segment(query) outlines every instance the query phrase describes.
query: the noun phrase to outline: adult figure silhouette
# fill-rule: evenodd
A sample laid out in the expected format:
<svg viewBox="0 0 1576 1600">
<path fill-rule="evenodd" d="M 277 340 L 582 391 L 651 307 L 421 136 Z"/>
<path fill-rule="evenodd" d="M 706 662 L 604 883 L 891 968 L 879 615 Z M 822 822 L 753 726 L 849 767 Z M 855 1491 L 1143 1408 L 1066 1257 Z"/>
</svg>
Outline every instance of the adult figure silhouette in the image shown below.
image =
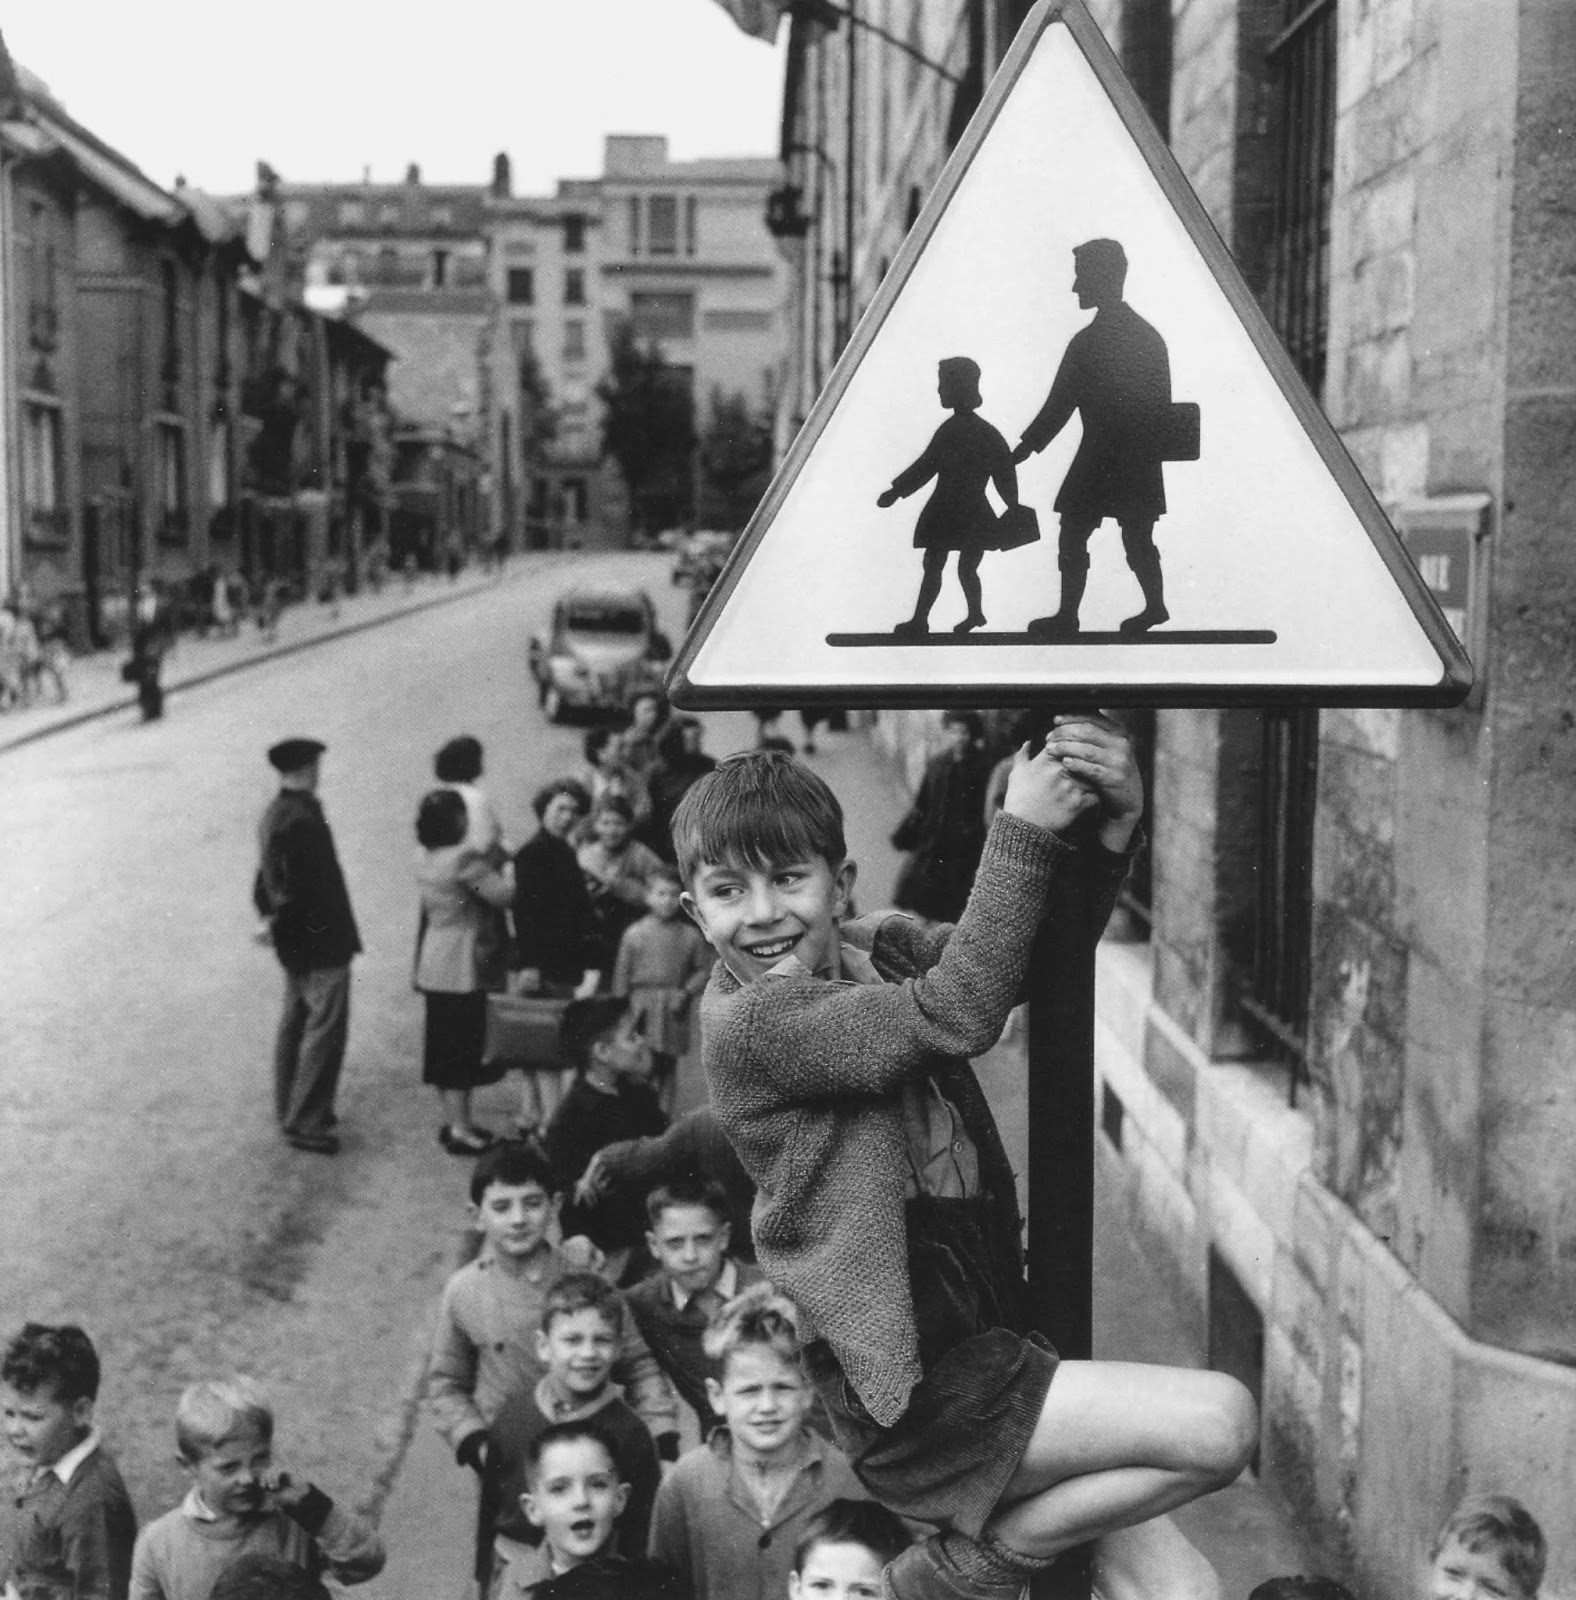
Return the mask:
<svg viewBox="0 0 1576 1600">
<path fill-rule="evenodd" d="M 1095 308 L 1095 317 L 1069 341 L 1046 401 L 1024 431 L 1012 460 L 1020 463 L 1052 441 L 1077 410 L 1083 435 L 1053 507 L 1060 515 L 1058 558 L 1062 590 L 1058 612 L 1029 622 L 1029 636 L 1051 640 L 1076 635 L 1089 566 L 1088 544 L 1094 531 L 1107 516 L 1120 522 L 1125 557 L 1141 587 L 1144 608 L 1118 625 L 1123 634 L 1140 634 L 1168 619 L 1160 558 L 1153 541 L 1154 524 L 1166 508 L 1162 471 L 1163 427 L 1172 402 L 1169 357 L 1163 336 L 1122 299 L 1128 263 L 1122 245 L 1114 239 L 1096 239 L 1074 247 L 1074 291 L 1082 309 Z"/>
<path fill-rule="evenodd" d="M 953 415 L 942 422 L 921 457 L 897 475 L 876 502 L 884 509 L 936 479 L 936 487 L 918 516 L 912 543 L 924 552 L 922 581 L 912 617 L 893 628 L 897 637 L 921 637 L 929 632 L 928 615 L 939 593 L 948 554 L 958 552 L 958 579 L 968 606 L 967 616 L 951 630 L 963 634 L 985 623 L 979 574 L 980 559 L 998 537 L 997 516 L 986 495 L 986 484 L 993 482 L 1008 507 L 1018 503 L 1017 476 L 1004 435 L 976 414 L 981 403 L 979 365 L 969 357 L 949 357 L 938 362 L 938 399 Z"/>
</svg>

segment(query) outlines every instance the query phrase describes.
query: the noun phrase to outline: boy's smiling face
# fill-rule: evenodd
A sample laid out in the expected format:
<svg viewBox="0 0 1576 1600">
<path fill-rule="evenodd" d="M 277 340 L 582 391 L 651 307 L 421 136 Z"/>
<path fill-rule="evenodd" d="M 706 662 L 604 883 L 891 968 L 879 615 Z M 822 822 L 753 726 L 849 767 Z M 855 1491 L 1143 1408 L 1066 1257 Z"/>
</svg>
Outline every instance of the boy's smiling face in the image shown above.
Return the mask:
<svg viewBox="0 0 1576 1600">
<path fill-rule="evenodd" d="M 605 1312 L 593 1305 L 572 1311 L 554 1313 L 549 1325 L 537 1334 L 537 1357 L 567 1393 L 579 1399 L 589 1399 L 598 1395 L 608 1382 L 618 1348 L 618 1334 Z"/>
<path fill-rule="evenodd" d="M 832 970 L 839 951 L 838 921 L 846 912 L 857 869 L 850 860 L 835 866 L 824 857 L 812 854 L 803 859 L 766 866 L 705 862 L 697 869 L 682 902 L 731 973 L 742 983 L 754 982 L 790 953 L 812 974 Z"/>
<path fill-rule="evenodd" d="M 1492 1542 L 1480 1540 L 1478 1549 L 1471 1549 L 1458 1538 L 1452 1537 L 1440 1550 L 1432 1566 L 1429 1583 L 1429 1600 L 1533 1600 L 1507 1568 L 1502 1551 Z"/>
<path fill-rule="evenodd" d="M 521 1184 L 490 1183 L 475 1210 L 477 1224 L 496 1255 L 518 1259 L 529 1257 L 547 1241 L 550 1226 L 558 1210 L 558 1197 L 549 1195 L 540 1183 L 532 1181 Z"/>
<path fill-rule="evenodd" d="M 245 1428 L 221 1440 L 185 1463 L 205 1506 L 218 1517 L 245 1521 L 259 1516 L 267 1507 L 267 1479 L 272 1467 L 272 1443 L 254 1429 Z"/>
<path fill-rule="evenodd" d="M 590 1438 L 558 1439 L 546 1447 L 522 1505 L 530 1522 L 543 1529 L 544 1539 L 559 1565 L 566 1568 L 584 1563 L 607 1547 L 629 1494 L 605 1446 Z"/>
</svg>

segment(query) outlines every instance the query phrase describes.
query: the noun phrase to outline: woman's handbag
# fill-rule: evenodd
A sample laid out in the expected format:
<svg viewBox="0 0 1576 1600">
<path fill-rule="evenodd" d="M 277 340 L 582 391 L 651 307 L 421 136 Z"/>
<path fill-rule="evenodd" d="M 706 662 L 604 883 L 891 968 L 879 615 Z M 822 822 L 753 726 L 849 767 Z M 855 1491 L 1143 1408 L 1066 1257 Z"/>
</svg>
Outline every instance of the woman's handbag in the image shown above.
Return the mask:
<svg viewBox="0 0 1576 1600">
<path fill-rule="evenodd" d="M 998 520 L 992 548 L 999 550 L 1012 550 L 1037 542 L 1041 537 L 1037 514 L 1033 507 L 1020 503 L 1006 507 Z"/>
<path fill-rule="evenodd" d="M 497 992 L 487 995 L 487 1018 L 483 1057 L 484 1065 L 524 1071 L 561 1070 L 569 1066 L 561 1051 L 561 1023 L 569 998 L 550 995 Z"/>
<path fill-rule="evenodd" d="M 1161 461 L 1195 461 L 1199 459 L 1201 446 L 1201 410 L 1196 402 L 1173 402 L 1167 408 L 1161 419 L 1159 443 Z"/>
</svg>

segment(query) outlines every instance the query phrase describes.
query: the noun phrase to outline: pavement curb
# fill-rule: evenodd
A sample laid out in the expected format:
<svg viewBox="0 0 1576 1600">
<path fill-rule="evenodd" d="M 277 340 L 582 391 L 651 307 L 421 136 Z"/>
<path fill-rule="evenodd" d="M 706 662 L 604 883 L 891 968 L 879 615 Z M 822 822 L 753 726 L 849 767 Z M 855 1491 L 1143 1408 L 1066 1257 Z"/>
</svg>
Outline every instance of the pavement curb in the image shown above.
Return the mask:
<svg viewBox="0 0 1576 1600">
<path fill-rule="evenodd" d="M 269 647 L 266 650 L 198 671 L 164 686 L 166 697 L 204 685 L 263 664 L 284 658 L 480 594 L 525 576 L 524 572 L 504 573 L 489 583 L 480 583 L 418 601 L 397 610 L 335 626 L 314 635 Z M 137 707 L 136 695 L 129 693 L 121 698 L 65 715 L 42 726 L 0 739 L 0 755 L 106 717 Z"/>
</svg>

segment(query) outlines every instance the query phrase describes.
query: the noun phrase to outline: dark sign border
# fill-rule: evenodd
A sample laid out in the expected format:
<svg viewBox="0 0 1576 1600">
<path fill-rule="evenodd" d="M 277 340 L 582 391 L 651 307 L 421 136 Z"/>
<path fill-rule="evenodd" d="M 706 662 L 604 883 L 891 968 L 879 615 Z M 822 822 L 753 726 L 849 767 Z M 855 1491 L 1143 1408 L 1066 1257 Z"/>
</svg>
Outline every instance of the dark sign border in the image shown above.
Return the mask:
<svg viewBox="0 0 1576 1600">
<path fill-rule="evenodd" d="M 1081 0 L 1041 0 L 1023 24 L 922 211 L 683 641 L 667 679 L 672 703 L 684 709 L 732 709 L 764 704 L 900 708 L 993 705 L 1093 704 L 1161 706 L 1317 705 L 1448 706 L 1460 703 L 1472 688 L 1473 667 L 1382 509 L 1240 275 L 1234 260 Z M 1057 22 L 1066 26 L 1256 348 L 1263 363 L 1346 498 L 1441 661 L 1441 677 L 1435 685 L 1268 685 L 987 683 L 945 684 L 701 686 L 691 681 L 689 671 L 887 317 L 1044 33 Z"/>
</svg>

